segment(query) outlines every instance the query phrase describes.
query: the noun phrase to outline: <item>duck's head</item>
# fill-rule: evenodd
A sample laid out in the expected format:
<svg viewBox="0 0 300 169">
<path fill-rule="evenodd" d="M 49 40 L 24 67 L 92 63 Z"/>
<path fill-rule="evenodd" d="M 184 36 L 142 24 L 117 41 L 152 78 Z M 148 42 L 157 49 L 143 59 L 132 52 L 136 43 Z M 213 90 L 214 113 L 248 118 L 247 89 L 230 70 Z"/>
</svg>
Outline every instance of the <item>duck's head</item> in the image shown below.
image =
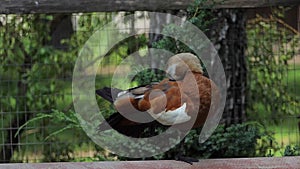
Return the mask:
<svg viewBox="0 0 300 169">
<path fill-rule="evenodd" d="M 166 67 L 166 72 L 169 79 L 174 80 L 182 80 L 188 72 L 201 73 L 203 73 L 203 70 L 199 59 L 194 55 L 190 53 L 182 53 L 172 56 L 168 61 Z"/>
</svg>

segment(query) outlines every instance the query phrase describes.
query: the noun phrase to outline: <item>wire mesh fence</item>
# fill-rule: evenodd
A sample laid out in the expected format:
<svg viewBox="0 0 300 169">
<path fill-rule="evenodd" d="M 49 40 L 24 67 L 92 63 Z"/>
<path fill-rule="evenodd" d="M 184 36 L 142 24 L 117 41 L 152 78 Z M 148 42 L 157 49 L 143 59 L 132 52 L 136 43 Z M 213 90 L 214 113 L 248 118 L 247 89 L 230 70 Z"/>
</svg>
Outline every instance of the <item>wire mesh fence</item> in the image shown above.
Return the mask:
<svg viewBox="0 0 300 169">
<path fill-rule="evenodd" d="M 72 73 L 80 49 L 91 35 L 114 18 L 129 13 L 113 13 L 73 14 L 68 21 L 72 24 L 71 30 L 76 36 L 65 37 L 60 34 L 66 35 L 65 28 L 58 28 L 56 21 L 63 24 L 65 20 L 54 15 L 0 15 L 0 22 L 1 44 L 0 57 L 1 61 L 0 74 L 0 110 L 1 146 L 0 162 L 25 162 L 114 160 L 118 158 L 93 143 L 80 128 L 75 126 L 76 118 L 73 118 L 73 105 L 72 90 Z M 299 107 L 300 97 L 300 67 L 299 32 L 271 18 L 266 19 L 262 17 L 247 21 L 247 31 L 248 45 L 246 54 L 248 61 L 248 86 L 249 94 L 247 111 L 249 119 L 261 122 L 268 130 L 273 132 L 274 142 L 262 143 L 271 146 L 267 153 L 275 156 L 299 154 L 300 138 L 300 111 Z M 147 48 L 151 40 L 149 35 L 142 35 L 128 40 L 115 47 L 104 57 L 98 70 L 95 87 L 98 88 L 110 85 L 112 77 L 116 67 L 131 52 Z M 133 31 L 138 32 L 146 28 L 147 23 L 142 19 L 137 22 L 123 21 L 127 27 L 120 27 L 116 25 L 110 29 L 111 31 L 100 37 L 99 45 L 107 46 L 108 42 L 115 32 L 127 33 Z M 114 111 L 111 105 L 98 98 L 99 107 L 103 108 L 103 114 L 107 116 Z M 136 12 L 137 18 L 132 18 L 136 21 L 140 18 L 147 17 L 147 12 Z M 52 45 L 51 39 L 55 38 L 67 45 Z M 275 150 L 272 145 L 277 143 L 280 151 Z M 131 70 L 130 66 L 122 68 Z M 55 29 L 50 26 L 56 24 Z M 50 116 L 56 113 L 57 117 Z M 256 92 L 256 88 L 262 87 Z M 290 146 L 288 150 L 285 146 Z M 20 130 L 21 126 L 25 127 Z"/>
</svg>

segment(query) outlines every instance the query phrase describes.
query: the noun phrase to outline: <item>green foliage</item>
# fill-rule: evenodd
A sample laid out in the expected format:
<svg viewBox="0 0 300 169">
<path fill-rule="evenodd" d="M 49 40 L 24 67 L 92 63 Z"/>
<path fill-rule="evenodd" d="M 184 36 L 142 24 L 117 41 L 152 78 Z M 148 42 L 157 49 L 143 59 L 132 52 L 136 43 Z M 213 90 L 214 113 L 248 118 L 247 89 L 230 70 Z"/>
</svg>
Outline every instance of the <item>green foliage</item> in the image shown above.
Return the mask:
<svg viewBox="0 0 300 169">
<path fill-rule="evenodd" d="M 5 128 L 22 125 L 23 124 L 15 124 L 25 118 L 29 119 L 35 114 L 27 113 L 31 111 L 43 111 L 51 109 L 54 106 L 59 106 L 55 99 L 63 99 L 64 95 L 57 95 L 57 97 L 49 96 L 49 93 L 54 93 L 59 91 L 64 84 L 65 83 L 56 78 L 71 72 L 69 62 L 72 62 L 72 57 L 56 49 L 49 45 L 51 40 L 50 27 L 53 18 L 51 15 L 41 14 L 29 14 L 27 15 L 1 15 L 0 38 L 0 67 L 1 87 L 0 94 L 4 98 L 0 100 L 0 104 L 6 106 L 1 106 L 1 111 L 6 112 L 11 112 L 7 115 L 2 113 L 2 118 L 1 125 Z M 19 136 L 20 143 L 28 141 L 28 136 L 23 137 Z M 2 138 L 7 138 L 7 134 L 4 129 L 1 133 Z M 40 128 L 39 136 L 43 135 L 45 128 Z M 26 151 L 28 146 L 21 146 L 20 151 Z M 32 126 L 27 126 L 27 129 L 31 129 L 36 128 L 36 123 Z M 33 140 L 39 140 L 38 136 Z M 4 139 L 3 142 L 8 141 Z M 3 149 L 6 147 L 0 147 Z"/>
<path fill-rule="evenodd" d="M 188 21 L 195 25 L 196 26 L 201 30 L 205 32 L 209 30 L 208 28 L 210 27 L 211 23 L 215 20 L 213 16 L 212 10 L 217 3 L 216 1 L 206 0 L 196 0 L 188 7 L 187 11 L 187 15 Z"/>
<path fill-rule="evenodd" d="M 300 147 L 299 146 L 295 146 L 287 145 L 284 151 L 283 156 L 299 156 L 300 154 Z"/>
<path fill-rule="evenodd" d="M 66 141 L 64 142 L 61 138 L 61 134 L 66 134 L 67 129 L 73 133 L 78 133 L 75 135 L 84 135 L 82 128 L 80 124 L 76 112 L 70 111 L 65 113 L 58 110 L 52 110 L 52 113 L 48 114 L 42 113 L 37 114 L 36 116 L 26 122 L 26 123 L 19 127 L 18 131 L 15 136 L 16 137 L 22 129 L 23 130 L 26 126 L 30 126 L 36 124 L 42 124 L 46 121 L 51 121 L 51 126 L 62 126 L 58 128 L 49 129 L 50 134 L 44 138 L 43 142 L 63 142 L 59 144 L 50 145 L 50 148 L 43 148 L 43 152 L 42 152 L 44 156 L 43 161 L 46 162 L 59 162 L 75 160 L 74 158 L 75 148 L 77 146 L 75 140 L 71 142 Z"/>
<path fill-rule="evenodd" d="M 64 124 L 66 125 L 62 128 L 53 132 L 45 138 L 45 140 L 50 139 L 48 138 L 56 136 L 59 134 L 68 129 L 77 129 L 81 131 L 82 129 L 82 128 L 78 119 L 79 119 L 78 115 L 75 112 L 71 111 L 70 111 L 67 113 L 62 112 L 57 110 L 53 110 L 52 113 L 48 114 L 42 113 L 37 114 L 37 116 L 27 121 L 26 123 L 19 127 L 19 128 L 15 136 L 15 138 L 24 127 L 31 123 L 42 121 L 44 119 L 50 120 L 54 122 L 56 125 L 59 124 Z"/>
<path fill-rule="evenodd" d="M 242 157 L 265 156 L 273 156 L 274 152 L 270 151 L 277 149 L 274 139 L 271 133 L 267 132 L 266 129 L 257 123 L 247 123 L 243 124 L 238 124 L 227 127 L 219 126 L 211 137 L 204 143 L 200 145 L 198 144 L 197 139 L 201 130 L 195 131 L 191 131 L 186 138 L 184 150 L 179 151 L 185 151 L 184 155 L 195 157 L 196 153 L 202 158 L 210 158 L 233 157 Z M 208 30 L 210 24 L 214 21 L 211 8 L 215 4 L 213 3 L 208 6 L 204 6 L 208 4 L 206 0 L 197 0 L 188 10 L 187 20 L 195 25 L 204 32 Z M 154 47 L 168 50 L 175 53 L 188 52 L 193 52 L 193 50 L 177 40 L 170 37 L 164 37 L 159 41 L 153 44 Z M 188 34 L 189 30 L 182 26 L 183 27 L 172 24 L 166 26 L 163 30 L 165 34 L 178 34 L 183 35 Z M 169 154 L 173 154 L 173 151 L 178 151 L 178 146 L 164 155 L 165 157 L 172 156 Z M 253 44 L 257 45 L 256 40 L 253 39 Z M 257 46 L 252 48 L 260 50 L 258 46 Z M 267 46 L 268 52 L 271 46 Z M 262 59 L 265 56 L 259 55 Z M 263 39 L 260 42 L 265 43 Z M 251 41 L 249 46 L 253 45 Z M 265 87 L 262 91 L 266 91 Z"/>
<path fill-rule="evenodd" d="M 94 29 L 100 25 L 109 22 L 103 18 L 110 19 L 109 15 L 96 15 L 88 14 L 84 15 L 78 19 L 77 32 L 69 39 L 62 40 L 63 43 L 70 47 L 66 50 L 60 50 L 51 46 L 51 28 L 53 20 L 56 15 L 44 14 L 30 14 L 26 15 L 1 15 L 0 38 L 0 72 L 1 86 L 0 95 L 4 98 L 0 100 L 1 107 L 1 111 L 13 113 L 2 114 L 2 126 L 9 127 L 23 125 L 20 129 L 29 130 L 37 130 L 32 134 L 22 133 L 23 130 L 19 130 L 16 136 L 20 138 L 20 143 L 27 146 L 20 146 L 17 153 L 30 154 L 32 145 L 25 143 L 32 142 L 65 142 L 63 144 L 39 146 L 39 150 L 44 154 L 44 161 L 65 161 L 73 158 L 70 154 L 74 153 L 74 149 L 77 145 L 70 141 L 68 137 L 69 131 L 74 130 L 73 135 L 83 135 L 82 131 L 76 123 L 74 113 L 67 110 L 71 109 L 72 100 L 71 95 L 65 93 L 70 93 L 71 89 L 71 81 L 64 79 L 72 76 L 73 67 L 80 48 L 90 36 Z M 16 117 L 18 123 L 23 117 L 30 120 L 23 124 L 11 124 Z M 1 138 L 6 138 L 7 134 L 4 130 L 1 133 Z M 59 109 L 54 111 L 49 111 L 54 108 Z M 61 113 L 65 109 L 68 113 Z M 63 131 L 65 135 L 60 135 Z M 37 114 L 31 113 L 32 112 L 37 112 Z"/>
<path fill-rule="evenodd" d="M 63 143 L 50 145 L 51 148 L 45 148 L 43 151 L 44 158 L 41 160 L 44 162 L 68 162 L 74 160 L 73 153 L 74 155 L 75 143 L 65 142 Z M 52 142 L 59 142 L 61 141 L 56 138 L 53 138 L 49 140 Z"/>
<path fill-rule="evenodd" d="M 49 129 L 49 134 L 45 137 L 43 141 L 48 142 L 56 142 L 61 144 L 50 145 L 52 148 L 44 148 L 43 151 L 44 159 L 43 157 L 42 161 L 47 162 L 80 161 L 102 161 L 113 160 L 113 157 L 106 157 L 103 153 L 104 150 L 91 142 L 87 141 L 89 140 L 84 131 L 81 125 L 88 125 L 86 124 L 81 124 L 82 120 L 81 116 L 76 113 L 72 110 L 67 112 L 63 112 L 58 110 L 52 110 L 52 113 L 48 114 L 42 113 L 37 114 L 37 116 L 29 120 L 18 129 L 16 136 L 20 133 L 18 132 L 22 130 L 27 126 L 32 125 L 36 123 L 42 123 L 46 120 L 47 121 L 51 121 L 51 126 L 60 126 L 57 128 Z M 94 157 L 80 158 L 74 157 L 77 148 L 82 146 L 85 142 L 92 145 L 92 148 L 90 145 L 89 150 L 94 148 L 95 152 Z M 72 139 L 72 141 L 65 141 L 65 139 Z M 88 126 L 94 128 L 96 126 Z M 69 136 L 70 132 L 73 135 Z"/>
<path fill-rule="evenodd" d="M 75 149 L 83 143 L 74 143 L 69 140 L 75 137 L 80 138 L 86 137 L 79 122 L 79 118 L 73 110 L 62 111 L 73 101 L 70 97 L 62 94 L 52 96 L 50 94 L 70 91 L 70 83 L 57 78 L 72 75 L 73 66 L 79 49 L 99 26 L 103 25 L 111 20 L 111 14 L 98 16 L 91 13 L 79 17 L 77 31 L 71 38 L 61 41 L 71 47 L 66 51 L 61 51 L 52 47 L 49 43 L 51 39 L 50 32 L 51 22 L 54 16 L 45 14 L 33 15 L 5 15 L 6 20 L 0 28 L 0 79 L 18 79 L 7 82 L 6 88 L 1 86 L 0 95 L 6 97 L 0 100 L 2 112 L 17 111 L 26 106 L 27 111 L 33 110 L 37 111 L 56 109 L 45 113 L 39 113 L 20 127 L 18 134 L 23 129 L 31 129 L 43 125 L 35 134 L 37 140 L 65 143 L 43 147 L 44 161 L 82 161 L 105 160 L 109 159 L 102 154 L 104 150 L 94 145 L 97 152 L 93 158 L 81 159 L 74 158 Z M 250 72 L 250 95 L 249 100 L 253 102 L 251 109 L 251 113 L 258 108 L 263 110 L 268 117 L 274 112 L 281 114 L 293 114 L 289 106 L 298 104 L 285 92 L 287 87 L 283 82 L 284 72 L 287 68 L 287 61 L 294 56 L 294 48 L 298 45 L 296 39 L 290 36 L 290 32 L 285 29 L 276 26 L 277 22 L 268 22 L 261 20 L 257 24 L 248 27 L 249 51 L 248 63 Z M 258 124 L 247 123 L 235 125 L 229 127 L 219 126 L 211 138 L 201 145 L 197 142 L 200 131 L 191 131 L 185 141 L 185 155 L 190 156 L 197 154 L 202 158 L 223 157 L 247 157 L 259 155 L 273 155 L 270 149 L 276 149 L 272 143 L 274 139 L 271 134 Z M 192 6 L 187 10 L 187 20 L 194 24 L 202 31 L 206 31 L 213 20 L 212 15 L 211 5 L 206 6 L 208 0 L 196 0 Z M 105 64 L 111 63 L 114 57 L 116 63 L 120 63 L 127 53 L 145 47 L 148 43 L 143 35 L 126 41 L 109 54 L 109 58 L 105 62 Z M 175 39 L 168 37 L 163 37 L 163 39 L 153 44 L 154 47 L 168 50 L 175 53 L 186 52 L 193 52 L 190 48 Z M 141 85 L 162 79 L 163 75 L 155 70 L 146 70 L 137 74 L 134 80 Z M 164 30 L 170 34 L 185 34 L 189 30 L 173 25 L 167 25 Z M 15 96 L 19 96 L 23 89 L 19 87 L 21 81 L 26 88 L 26 99 L 20 102 Z M 283 155 L 293 155 L 297 153 L 297 147 L 287 147 Z M 9 120 L 17 116 L 9 113 L 4 119 L 3 126 L 9 125 Z M 109 115 L 112 111 L 111 106 L 105 105 L 108 110 L 105 114 Z M 283 46 L 286 42 L 290 44 L 290 49 Z M 2 138 L 6 135 L 2 131 Z M 280 42 L 274 45 L 274 41 Z M 70 136 L 69 131 L 73 131 Z M 271 103 L 279 103 L 275 105 Z"/>
<path fill-rule="evenodd" d="M 193 4 L 188 7 L 187 12 L 187 21 L 191 23 L 201 30 L 201 31 L 206 32 L 208 29 L 210 25 L 214 20 L 212 14 L 212 9 L 215 4 L 214 1 L 202 0 L 195 0 Z M 181 42 L 171 37 L 165 36 L 162 39 L 157 42 L 153 42 L 153 47 L 161 49 L 165 49 L 174 53 L 190 52 L 194 52 L 190 48 Z M 163 32 L 164 34 L 179 35 L 184 35 L 189 34 L 190 29 L 189 31 L 188 27 L 175 25 L 176 24 L 169 24 L 164 27 Z"/>
<path fill-rule="evenodd" d="M 196 0 L 188 7 L 186 16 L 188 21 L 189 22 L 182 25 L 171 24 L 164 26 L 163 30 L 163 34 L 168 35 L 182 35 L 181 40 L 188 41 L 192 41 L 194 40 L 189 38 L 191 36 L 185 37 L 185 35 L 190 35 L 192 31 L 190 30 L 191 28 L 188 23 L 190 23 L 191 23 L 199 29 L 205 33 L 206 32 L 207 32 L 209 27 L 213 22 L 215 20 L 213 14 L 213 8 L 216 3 L 215 1 L 201 0 Z M 180 53 L 187 52 L 194 53 L 193 48 L 188 46 L 181 41 L 180 41 L 169 36 L 164 36 L 163 38 L 158 41 L 153 43 L 152 45 L 154 48 L 163 49 L 175 53 L 175 54 Z M 202 65 L 204 69 L 204 73 L 207 74 L 206 71 L 205 66 L 202 62 Z M 200 47 L 200 43 L 198 47 L 196 48 Z M 195 40 L 199 41 L 199 39 Z"/>
<path fill-rule="evenodd" d="M 162 39 L 157 42 L 154 42 L 153 45 L 154 48 L 163 49 L 167 50 L 174 53 L 192 52 L 192 49 L 191 49 L 186 45 L 184 43 L 173 38 L 168 36 L 164 36 Z M 166 26 L 165 26 L 162 32 L 165 34 L 178 35 L 184 35 L 188 33 L 189 31 L 189 30 L 182 27 L 174 24 L 170 24 Z"/>
<path fill-rule="evenodd" d="M 57 91 L 61 89 L 64 83 L 58 80 L 57 77 L 65 76 L 71 73 L 73 65 L 69 63 L 73 63 L 75 58 L 71 55 L 62 51 L 55 49 L 49 45 L 51 39 L 50 34 L 50 26 L 53 18 L 51 15 L 40 14 L 38 15 L 11 15 L 3 16 L 7 20 L 1 28 L 0 26 L 0 49 L 0 57 L 1 61 L 0 65 L 4 68 L 0 71 L 1 77 L 7 77 L 7 79 L 17 79 L 21 81 L 9 80 L 7 86 L 15 86 L 7 90 L 1 90 L 1 95 L 6 95 L 10 97 L 9 100 L 1 99 L 1 105 L 8 101 L 7 105 L 11 105 L 7 109 L 11 111 L 16 109 L 16 104 L 13 97 L 19 95 L 26 94 L 26 100 L 18 99 L 17 106 L 22 107 L 27 106 L 29 110 L 32 109 L 37 110 L 48 109 L 57 103 L 53 97 L 36 97 L 39 95 L 46 95 Z"/>
<path fill-rule="evenodd" d="M 275 141 L 271 133 L 267 132 L 259 123 L 253 122 L 249 122 L 242 124 L 234 124 L 226 128 L 224 125 L 219 125 L 210 138 L 205 142 L 201 144 L 197 142 L 201 129 L 191 131 L 187 136 L 185 140 L 184 151 L 186 156 L 189 156 L 201 158 L 216 158 L 247 157 L 262 156 L 266 156 L 270 149 L 276 150 L 277 148 L 275 144 L 271 144 Z M 178 151 L 178 147 L 171 151 Z"/>
<path fill-rule="evenodd" d="M 165 78 L 165 72 L 161 70 L 157 69 L 146 69 L 144 70 L 141 68 L 143 70 L 139 71 L 141 70 L 137 67 L 135 67 L 134 76 L 133 81 L 137 83 L 139 85 L 144 85 L 151 84 L 153 82 L 158 82 Z"/>
<path fill-rule="evenodd" d="M 292 30 L 284 24 L 281 19 L 285 14 L 280 10 L 274 10 L 273 15 L 269 18 L 265 18 L 259 17 L 251 21 L 247 25 L 248 47 L 248 55 L 247 59 L 249 72 L 248 75 L 249 86 L 248 99 L 248 115 L 254 119 L 258 118 L 263 119 L 272 119 L 276 122 L 283 115 L 290 115 L 295 114 L 295 107 L 299 107 L 299 104 L 287 91 L 289 84 L 286 83 L 285 78 L 287 76 L 288 66 L 288 61 L 296 55 L 296 48 L 299 44 L 299 36 L 296 36 Z"/>
</svg>

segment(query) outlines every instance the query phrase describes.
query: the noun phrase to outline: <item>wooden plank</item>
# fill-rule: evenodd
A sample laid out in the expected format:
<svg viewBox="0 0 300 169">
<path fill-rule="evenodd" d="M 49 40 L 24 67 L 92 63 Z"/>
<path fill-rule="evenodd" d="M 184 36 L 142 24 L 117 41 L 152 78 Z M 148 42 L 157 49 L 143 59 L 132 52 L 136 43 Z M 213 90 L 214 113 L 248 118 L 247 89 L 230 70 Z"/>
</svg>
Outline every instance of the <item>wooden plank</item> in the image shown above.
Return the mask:
<svg viewBox="0 0 300 169">
<path fill-rule="evenodd" d="M 209 168 L 218 169 L 254 169 L 270 168 L 274 169 L 293 168 L 295 169 L 300 167 L 300 157 L 285 157 L 281 158 L 244 158 L 222 159 L 216 159 L 200 160 L 199 162 L 192 165 L 184 162 L 167 160 L 161 161 L 127 161 L 105 162 L 70 162 L 56 163 L 52 163 L 18 164 L 0 164 L 0 168 L 2 169 L 18 168 L 22 169 L 31 168 L 42 169 L 46 168 L 65 169 L 87 168 L 100 169 L 108 169 L 106 168 L 115 169 L 142 169 L 150 169 L 154 168 L 161 169 L 205 169 Z"/>
<path fill-rule="evenodd" d="M 0 5 L 0 13 L 4 14 L 19 13 L 67 13 L 90 12 L 102 12 L 125 11 L 158 11 L 163 10 L 186 9 L 190 5 L 193 0 L 1 0 Z M 300 0 L 225 0 L 223 3 L 216 6 L 218 8 L 244 8 L 263 7 L 270 6 L 283 5 L 287 6 L 300 4 Z M 224 0 L 217 0 L 222 1 Z"/>
</svg>

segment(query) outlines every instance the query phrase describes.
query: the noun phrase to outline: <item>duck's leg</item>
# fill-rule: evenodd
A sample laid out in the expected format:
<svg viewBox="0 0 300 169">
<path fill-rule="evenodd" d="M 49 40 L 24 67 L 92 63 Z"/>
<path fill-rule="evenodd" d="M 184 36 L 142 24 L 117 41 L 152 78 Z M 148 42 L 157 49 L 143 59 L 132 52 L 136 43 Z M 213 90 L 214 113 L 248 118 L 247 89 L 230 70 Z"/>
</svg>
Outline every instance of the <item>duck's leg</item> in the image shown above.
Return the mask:
<svg viewBox="0 0 300 169">
<path fill-rule="evenodd" d="M 188 163 L 192 165 L 194 161 L 195 162 L 199 162 L 198 158 L 197 160 L 196 158 L 183 156 L 184 146 L 185 138 L 178 144 L 180 144 L 179 147 L 179 153 L 175 156 L 175 160 L 178 161 L 182 161 Z"/>
</svg>

